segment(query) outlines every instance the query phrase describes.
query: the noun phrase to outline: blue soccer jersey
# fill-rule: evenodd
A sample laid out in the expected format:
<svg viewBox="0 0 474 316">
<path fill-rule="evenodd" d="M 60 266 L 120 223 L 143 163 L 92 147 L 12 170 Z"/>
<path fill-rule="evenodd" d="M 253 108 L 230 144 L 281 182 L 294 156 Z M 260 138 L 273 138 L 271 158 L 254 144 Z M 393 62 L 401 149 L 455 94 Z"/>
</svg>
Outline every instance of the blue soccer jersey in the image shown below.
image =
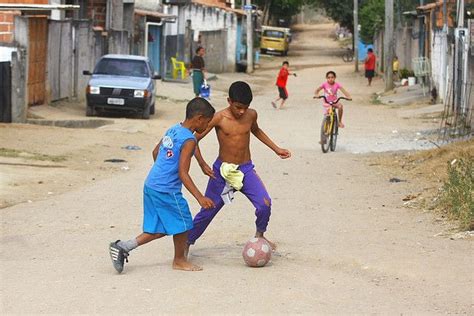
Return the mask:
<svg viewBox="0 0 474 316">
<path fill-rule="evenodd" d="M 159 192 L 170 192 L 168 193 L 180 192 L 182 188 L 182 182 L 179 176 L 179 164 L 181 149 L 185 142 L 189 140 L 196 141 L 195 137 L 191 131 L 178 123 L 170 128 L 165 134 L 162 140 L 156 160 L 145 181 L 145 185 L 150 188 Z"/>
</svg>

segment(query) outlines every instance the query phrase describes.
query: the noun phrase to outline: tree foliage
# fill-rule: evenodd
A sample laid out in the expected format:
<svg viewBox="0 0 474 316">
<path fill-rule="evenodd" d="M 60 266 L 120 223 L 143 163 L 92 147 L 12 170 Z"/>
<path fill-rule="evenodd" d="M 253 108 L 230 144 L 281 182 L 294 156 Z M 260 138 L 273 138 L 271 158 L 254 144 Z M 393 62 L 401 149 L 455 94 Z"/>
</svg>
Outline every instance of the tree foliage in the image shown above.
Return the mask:
<svg viewBox="0 0 474 316">
<path fill-rule="evenodd" d="M 384 26 L 385 15 L 385 11 L 384 0 L 368 0 L 360 10 L 360 23 L 361 29 L 360 34 L 361 40 L 365 43 L 372 43 L 375 33 L 379 30 Z"/>
<path fill-rule="evenodd" d="M 311 5 L 316 8 L 323 8 L 328 16 L 336 22 L 340 24 L 340 26 L 347 27 L 348 29 L 353 30 L 353 0 L 310 0 Z"/>
</svg>

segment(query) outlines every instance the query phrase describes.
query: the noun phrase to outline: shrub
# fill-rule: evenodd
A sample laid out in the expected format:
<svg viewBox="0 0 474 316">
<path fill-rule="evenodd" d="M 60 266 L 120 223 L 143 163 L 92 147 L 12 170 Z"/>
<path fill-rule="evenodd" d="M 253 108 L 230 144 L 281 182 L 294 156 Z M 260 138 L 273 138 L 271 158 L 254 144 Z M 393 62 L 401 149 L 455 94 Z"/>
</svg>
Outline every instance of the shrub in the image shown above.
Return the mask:
<svg viewBox="0 0 474 316">
<path fill-rule="evenodd" d="M 474 157 L 470 155 L 467 155 L 458 160 L 454 160 L 448 164 L 448 177 L 444 184 L 440 201 L 443 208 L 454 218 L 459 220 L 461 225 L 460 229 L 470 230 L 474 230 Z"/>
<path fill-rule="evenodd" d="M 404 68 L 400 70 L 400 77 L 403 79 L 407 79 L 409 77 L 414 77 L 414 71 Z"/>
</svg>

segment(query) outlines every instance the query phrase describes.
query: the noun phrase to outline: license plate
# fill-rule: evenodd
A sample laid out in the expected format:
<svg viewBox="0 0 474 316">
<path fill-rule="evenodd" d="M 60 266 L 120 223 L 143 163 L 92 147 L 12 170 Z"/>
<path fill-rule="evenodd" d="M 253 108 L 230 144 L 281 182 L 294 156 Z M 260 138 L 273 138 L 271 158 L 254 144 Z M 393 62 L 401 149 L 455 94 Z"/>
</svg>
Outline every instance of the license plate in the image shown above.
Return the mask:
<svg viewBox="0 0 474 316">
<path fill-rule="evenodd" d="M 125 100 L 124 99 L 116 98 L 108 98 L 107 101 L 108 104 L 119 105 L 123 105 L 125 104 Z"/>
</svg>

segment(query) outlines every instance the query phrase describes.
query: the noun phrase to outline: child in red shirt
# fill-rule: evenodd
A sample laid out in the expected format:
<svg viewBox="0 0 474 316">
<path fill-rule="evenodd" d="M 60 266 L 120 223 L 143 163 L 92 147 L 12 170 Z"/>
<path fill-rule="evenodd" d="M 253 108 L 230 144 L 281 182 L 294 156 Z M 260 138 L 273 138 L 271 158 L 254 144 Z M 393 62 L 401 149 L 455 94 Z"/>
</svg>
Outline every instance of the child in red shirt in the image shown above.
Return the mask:
<svg viewBox="0 0 474 316">
<path fill-rule="evenodd" d="M 276 101 L 277 103 L 281 99 L 281 103 L 279 109 L 283 109 L 282 108 L 285 102 L 288 97 L 288 93 L 286 87 L 287 82 L 289 74 L 290 75 L 292 75 L 296 77 L 296 73 L 290 73 L 289 70 L 289 63 L 288 61 L 284 61 L 278 75 L 276 84 L 278 88 L 279 93 L 279 97 L 274 101 L 271 102 L 272 106 L 276 109 L 277 109 Z"/>
</svg>

